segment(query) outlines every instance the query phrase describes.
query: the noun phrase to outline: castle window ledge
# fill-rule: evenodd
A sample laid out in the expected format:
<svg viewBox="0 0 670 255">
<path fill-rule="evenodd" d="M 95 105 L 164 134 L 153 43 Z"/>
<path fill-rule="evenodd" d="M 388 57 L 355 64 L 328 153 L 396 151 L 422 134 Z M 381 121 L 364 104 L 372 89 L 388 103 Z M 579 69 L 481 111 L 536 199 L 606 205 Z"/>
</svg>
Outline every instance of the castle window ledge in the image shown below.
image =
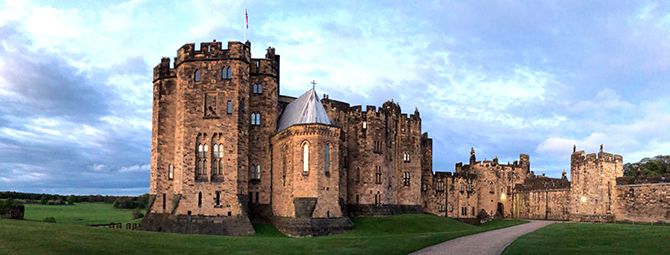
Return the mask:
<svg viewBox="0 0 670 255">
<path fill-rule="evenodd" d="M 253 184 L 257 184 L 261 182 L 261 180 L 259 179 L 251 179 L 250 178 L 249 183 Z"/>
<path fill-rule="evenodd" d="M 198 175 L 197 174 L 195 182 L 196 181 L 197 182 L 209 182 L 209 179 L 207 175 Z"/>
<path fill-rule="evenodd" d="M 203 119 L 219 119 L 219 117 L 217 116 L 207 116 L 203 117 Z"/>
</svg>

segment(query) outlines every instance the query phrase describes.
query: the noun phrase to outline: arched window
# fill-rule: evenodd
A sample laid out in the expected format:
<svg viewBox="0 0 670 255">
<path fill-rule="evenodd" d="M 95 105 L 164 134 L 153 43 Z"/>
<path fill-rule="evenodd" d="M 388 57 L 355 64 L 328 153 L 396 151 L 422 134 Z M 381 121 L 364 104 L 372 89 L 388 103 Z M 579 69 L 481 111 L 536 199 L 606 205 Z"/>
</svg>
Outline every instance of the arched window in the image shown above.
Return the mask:
<svg viewBox="0 0 670 255">
<path fill-rule="evenodd" d="M 218 167 L 219 165 L 216 160 L 213 160 L 211 164 L 212 171 L 211 172 L 212 175 L 217 175 L 218 173 Z"/>
<path fill-rule="evenodd" d="M 223 158 L 223 144 L 220 144 L 218 145 L 219 149 L 219 156 L 217 157 L 222 158 Z"/>
<path fill-rule="evenodd" d="M 217 175 L 218 173 L 218 175 L 222 175 L 223 165 L 223 160 L 221 160 L 217 163 L 219 164 L 218 171 Z"/>
<path fill-rule="evenodd" d="M 204 151 L 203 149 L 204 153 L 204 158 L 207 158 L 208 156 L 208 146 L 206 143 L 204 146 Z"/>
<path fill-rule="evenodd" d="M 227 70 L 227 75 L 228 79 L 231 79 L 232 77 L 232 70 L 229 66 Z"/>
<path fill-rule="evenodd" d="M 199 82 L 200 80 L 200 74 L 199 70 L 196 70 L 194 74 L 194 80 L 195 82 Z"/>
<path fill-rule="evenodd" d="M 304 172 L 308 172 L 309 170 L 309 146 L 306 142 L 303 146 L 303 170 Z"/>
<path fill-rule="evenodd" d="M 168 168 L 168 179 L 173 179 L 173 166 L 171 163 Z"/>
<path fill-rule="evenodd" d="M 255 179 L 255 170 L 256 166 L 254 165 L 253 164 L 250 168 L 249 176 L 250 180 L 253 179 Z"/>
<path fill-rule="evenodd" d="M 258 93 L 258 85 L 257 84 L 253 84 L 253 93 L 256 94 Z"/>
<path fill-rule="evenodd" d="M 255 178 L 258 179 L 260 179 L 261 173 L 261 167 L 260 165 L 256 165 L 256 174 Z"/>
<path fill-rule="evenodd" d="M 459 190 L 460 192 L 464 192 L 464 186 L 463 182 L 460 182 L 459 185 Z"/>
<path fill-rule="evenodd" d="M 203 158 L 203 145 L 201 144 L 199 144 L 198 149 L 198 158 Z"/>
<path fill-rule="evenodd" d="M 197 174 L 202 174 L 203 162 L 204 161 L 198 161 L 197 172 Z"/>
<path fill-rule="evenodd" d="M 199 192 L 198 197 L 198 207 L 202 207 L 202 192 Z"/>
<path fill-rule="evenodd" d="M 215 143 L 215 145 L 213 145 L 212 150 L 213 148 L 213 152 L 212 157 L 214 158 L 218 158 L 218 147 Z"/>
<path fill-rule="evenodd" d="M 228 78 L 227 75 L 227 71 L 226 67 L 223 67 L 221 71 L 221 75 L 222 79 L 226 79 Z"/>
<path fill-rule="evenodd" d="M 256 125 L 260 125 L 260 122 L 261 118 L 260 113 L 257 113 L 256 116 Z"/>
<path fill-rule="evenodd" d="M 258 94 L 262 94 L 262 85 L 260 84 L 258 84 Z"/>
<path fill-rule="evenodd" d="M 325 150 L 325 172 L 327 175 L 330 174 L 330 146 L 327 144 L 326 143 Z"/>
</svg>

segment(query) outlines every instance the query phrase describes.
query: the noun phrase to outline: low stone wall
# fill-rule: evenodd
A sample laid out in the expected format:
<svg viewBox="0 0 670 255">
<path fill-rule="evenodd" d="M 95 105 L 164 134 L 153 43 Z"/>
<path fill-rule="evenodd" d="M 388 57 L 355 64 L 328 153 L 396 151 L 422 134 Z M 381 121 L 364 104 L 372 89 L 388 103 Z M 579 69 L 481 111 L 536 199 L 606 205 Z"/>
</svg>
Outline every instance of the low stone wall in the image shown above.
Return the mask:
<svg viewBox="0 0 670 255">
<path fill-rule="evenodd" d="M 349 217 L 372 217 L 389 216 L 399 214 L 424 214 L 423 208 L 419 205 L 403 205 L 385 204 L 381 205 L 371 204 L 349 204 L 346 209 L 349 213 Z"/>
<path fill-rule="evenodd" d="M 575 222 L 584 222 L 599 223 L 603 223 L 614 222 L 615 218 L 615 216 L 610 214 L 611 215 L 590 214 L 571 214 L 570 217 L 570 221 Z"/>
<path fill-rule="evenodd" d="M 272 220 L 273 225 L 282 233 L 291 237 L 304 237 L 321 236 L 344 233 L 353 229 L 353 224 L 350 219 L 346 217 L 330 218 L 301 218 L 279 217 L 273 217 Z"/>
<path fill-rule="evenodd" d="M 149 213 L 144 217 L 137 230 L 174 233 L 187 234 L 220 235 L 235 236 L 240 236 L 253 235 L 255 231 L 248 218 L 244 216 L 213 216 L 191 215 L 175 215 L 164 213 Z"/>
<path fill-rule="evenodd" d="M 614 210 L 617 221 L 644 222 L 659 222 L 670 223 L 670 183 L 666 182 L 644 183 L 640 183 L 640 179 L 630 179 L 625 182 L 621 182 L 617 177 L 617 183 L 635 183 L 637 184 L 616 185 L 614 192 Z"/>
</svg>

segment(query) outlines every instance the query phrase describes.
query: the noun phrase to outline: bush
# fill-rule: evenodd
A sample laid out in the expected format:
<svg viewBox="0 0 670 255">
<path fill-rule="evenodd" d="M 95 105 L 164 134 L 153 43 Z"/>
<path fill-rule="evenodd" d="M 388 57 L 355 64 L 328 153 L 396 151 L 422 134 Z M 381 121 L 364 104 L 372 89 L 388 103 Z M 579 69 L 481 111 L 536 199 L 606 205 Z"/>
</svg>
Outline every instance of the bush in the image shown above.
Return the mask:
<svg viewBox="0 0 670 255">
<path fill-rule="evenodd" d="M 145 217 L 144 216 L 144 215 L 139 208 L 137 208 L 132 210 L 132 215 L 133 219 L 137 219 Z"/>
<path fill-rule="evenodd" d="M 47 217 L 43 219 L 43 222 L 54 223 L 56 223 L 56 219 L 53 217 Z"/>
<path fill-rule="evenodd" d="M 40 204 L 45 205 L 48 203 L 48 199 L 46 195 L 42 195 L 41 199 L 40 200 Z"/>
<path fill-rule="evenodd" d="M 75 197 L 71 195 L 71 197 L 70 195 L 67 199 L 67 204 L 70 205 L 74 205 L 75 201 Z"/>
</svg>

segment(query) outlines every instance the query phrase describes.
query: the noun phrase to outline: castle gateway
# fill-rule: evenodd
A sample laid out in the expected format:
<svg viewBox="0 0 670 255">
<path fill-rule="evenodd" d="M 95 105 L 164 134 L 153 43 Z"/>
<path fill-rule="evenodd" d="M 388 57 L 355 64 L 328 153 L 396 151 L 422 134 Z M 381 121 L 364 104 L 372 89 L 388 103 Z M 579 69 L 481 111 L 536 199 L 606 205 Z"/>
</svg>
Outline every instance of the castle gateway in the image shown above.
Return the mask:
<svg viewBox="0 0 670 255">
<path fill-rule="evenodd" d="M 601 151 L 596 155 L 573 150 L 569 182 L 565 170 L 562 178 L 550 178 L 530 172 L 530 156 L 521 153 L 518 161 L 501 165 L 497 159 L 478 161 L 472 148 L 469 164 L 456 163 L 455 172 L 432 172 L 432 140 L 421 129 L 421 118 L 417 109 L 410 115 L 402 113 L 398 103 L 387 101 L 380 107 L 371 106 L 361 107 L 324 97 L 320 99 L 314 87 L 297 98 L 280 94 L 280 58 L 270 46 L 264 58 L 251 58 L 250 43 L 230 42 L 224 50 L 221 42 L 200 43 L 200 51 L 192 43 L 179 48 L 173 67 L 166 57 L 154 69 L 150 202 L 147 214 L 140 224 L 141 230 L 181 233 L 225 235 L 249 235 L 255 233 L 250 219 L 272 222 L 282 233 L 291 236 L 319 236 L 345 232 L 353 229 L 350 216 L 384 216 L 403 213 L 428 213 L 473 223 L 490 218 L 550 219 L 595 222 L 622 220 L 627 221 L 670 222 L 670 177 L 622 177 L 622 157 Z"/>
</svg>

